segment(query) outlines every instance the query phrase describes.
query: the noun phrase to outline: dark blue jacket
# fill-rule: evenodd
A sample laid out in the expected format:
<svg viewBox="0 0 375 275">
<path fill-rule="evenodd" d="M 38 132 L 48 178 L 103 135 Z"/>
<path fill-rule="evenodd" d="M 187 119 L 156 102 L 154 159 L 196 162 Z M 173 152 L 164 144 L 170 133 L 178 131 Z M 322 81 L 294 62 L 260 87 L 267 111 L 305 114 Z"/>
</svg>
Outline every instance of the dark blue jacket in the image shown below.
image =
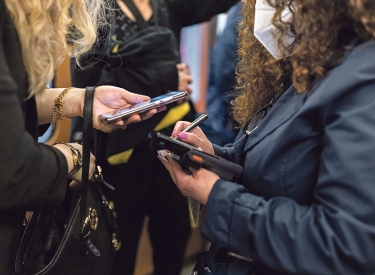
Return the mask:
<svg viewBox="0 0 375 275">
<path fill-rule="evenodd" d="M 244 169 L 241 185 L 219 179 L 213 188 L 207 204 L 202 232 L 209 241 L 229 251 L 255 260 L 256 274 L 341 274 L 372 274 L 375 270 L 375 40 L 357 46 L 345 56 L 339 65 L 332 69 L 324 79 L 315 81 L 311 91 L 297 94 L 292 86 L 283 94 L 252 134 L 239 140 L 231 147 L 215 147 L 216 154 L 243 165 Z M 218 274 L 235 274 L 226 271 L 226 267 L 210 266 Z M 242 265 L 251 265 L 243 261 Z"/>
</svg>

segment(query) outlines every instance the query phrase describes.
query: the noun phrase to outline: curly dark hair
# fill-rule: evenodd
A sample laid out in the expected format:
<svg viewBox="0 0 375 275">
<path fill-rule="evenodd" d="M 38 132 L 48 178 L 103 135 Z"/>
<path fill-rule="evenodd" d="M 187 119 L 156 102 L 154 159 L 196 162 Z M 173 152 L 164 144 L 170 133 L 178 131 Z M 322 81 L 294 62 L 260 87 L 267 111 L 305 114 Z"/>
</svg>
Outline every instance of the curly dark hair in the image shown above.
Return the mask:
<svg viewBox="0 0 375 275">
<path fill-rule="evenodd" d="M 258 41 L 253 33 L 255 6 L 256 0 L 245 0 L 242 9 L 243 19 L 238 28 L 239 32 L 239 60 L 237 68 L 236 98 L 232 102 L 234 119 L 240 124 L 244 124 L 251 116 L 255 112 L 272 98 L 277 93 L 286 88 L 286 83 L 292 83 L 299 93 L 308 90 L 315 79 L 324 77 L 328 69 L 341 59 L 343 54 L 352 43 L 353 39 L 358 38 L 363 41 L 375 38 L 375 0 L 331 0 L 327 1 L 317 0 L 266 0 L 277 10 L 272 21 L 281 34 L 278 40 L 279 48 L 284 52 L 289 52 L 293 54 L 276 61 Z M 281 14 L 284 8 L 288 8 L 292 14 L 292 20 L 288 23 L 281 21 Z M 286 36 L 291 34 L 295 37 L 294 43 L 288 47 L 283 44 Z"/>
</svg>

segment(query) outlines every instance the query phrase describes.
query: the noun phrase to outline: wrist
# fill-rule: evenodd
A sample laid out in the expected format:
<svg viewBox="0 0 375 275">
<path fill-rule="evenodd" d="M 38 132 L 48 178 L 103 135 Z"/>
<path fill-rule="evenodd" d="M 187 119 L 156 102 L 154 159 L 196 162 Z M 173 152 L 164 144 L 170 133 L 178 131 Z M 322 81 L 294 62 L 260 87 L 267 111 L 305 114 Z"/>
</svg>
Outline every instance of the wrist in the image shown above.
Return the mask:
<svg viewBox="0 0 375 275">
<path fill-rule="evenodd" d="M 67 173 L 73 169 L 74 167 L 70 149 L 66 146 L 60 143 L 57 143 L 52 146 L 57 149 L 65 156 L 67 164 L 67 169 L 68 167 Z"/>
<path fill-rule="evenodd" d="M 67 160 L 68 168 L 68 175 L 71 176 L 78 172 L 81 169 L 82 165 L 82 159 L 81 152 L 76 148 L 71 145 L 71 144 L 63 142 L 59 142 L 53 145 L 60 150 L 65 156 Z"/>
<path fill-rule="evenodd" d="M 83 116 L 83 109 L 84 101 L 85 89 L 77 88 L 72 88 L 69 93 L 65 96 L 63 108 L 62 110 L 65 115 L 69 117 Z"/>
</svg>

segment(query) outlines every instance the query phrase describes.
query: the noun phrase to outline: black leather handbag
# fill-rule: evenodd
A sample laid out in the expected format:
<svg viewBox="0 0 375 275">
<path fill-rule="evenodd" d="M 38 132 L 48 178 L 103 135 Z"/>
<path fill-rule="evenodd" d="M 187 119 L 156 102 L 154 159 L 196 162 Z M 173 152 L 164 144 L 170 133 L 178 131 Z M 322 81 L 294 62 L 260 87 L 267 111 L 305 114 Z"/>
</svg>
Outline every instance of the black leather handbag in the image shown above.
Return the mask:
<svg viewBox="0 0 375 275">
<path fill-rule="evenodd" d="M 64 203 L 53 212 L 34 212 L 29 220 L 20 244 L 16 258 L 15 271 L 18 275 L 65 275 L 84 274 L 97 275 L 110 274 L 115 253 L 121 246 L 118 240 L 116 219 L 114 213 L 114 209 L 110 206 L 101 189 L 102 178 L 100 168 L 96 171 L 95 179 L 88 181 L 90 153 L 92 138 L 92 103 L 95 87 L 88 87 L 86 90 L 84 112 L 83 152 L 82 177 L 81 187 L 65 199 Z"/>
</svg>

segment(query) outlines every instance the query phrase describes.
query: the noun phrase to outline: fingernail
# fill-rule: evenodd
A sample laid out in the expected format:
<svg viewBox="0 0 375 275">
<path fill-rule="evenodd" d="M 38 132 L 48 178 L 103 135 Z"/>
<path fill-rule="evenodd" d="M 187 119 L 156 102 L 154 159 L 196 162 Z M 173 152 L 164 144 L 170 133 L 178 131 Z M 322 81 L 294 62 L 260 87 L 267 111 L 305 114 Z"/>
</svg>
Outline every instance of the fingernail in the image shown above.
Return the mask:
<svg viewBox="0 0 375 275">
<path fill-rule="evenodd" d="M 171 135 L 173 138 L 174 136 L 176 131 L 173 131 Z"/>
<path fill-rule="evenodd" d="M 180 132 L 178 135 L 179 138 L 182 139 L 186 139 L 187 137 L 187 133 L 183 132 Z"/>
<path fill-rule="evenodd" d="M 146 98 L 150 99 L 149 98 L 148 96 L 138 96 L 136 99 L 136 103 L 139 103 L 147 100 L 148 99 L 144 99 Z"/>
</svg>

